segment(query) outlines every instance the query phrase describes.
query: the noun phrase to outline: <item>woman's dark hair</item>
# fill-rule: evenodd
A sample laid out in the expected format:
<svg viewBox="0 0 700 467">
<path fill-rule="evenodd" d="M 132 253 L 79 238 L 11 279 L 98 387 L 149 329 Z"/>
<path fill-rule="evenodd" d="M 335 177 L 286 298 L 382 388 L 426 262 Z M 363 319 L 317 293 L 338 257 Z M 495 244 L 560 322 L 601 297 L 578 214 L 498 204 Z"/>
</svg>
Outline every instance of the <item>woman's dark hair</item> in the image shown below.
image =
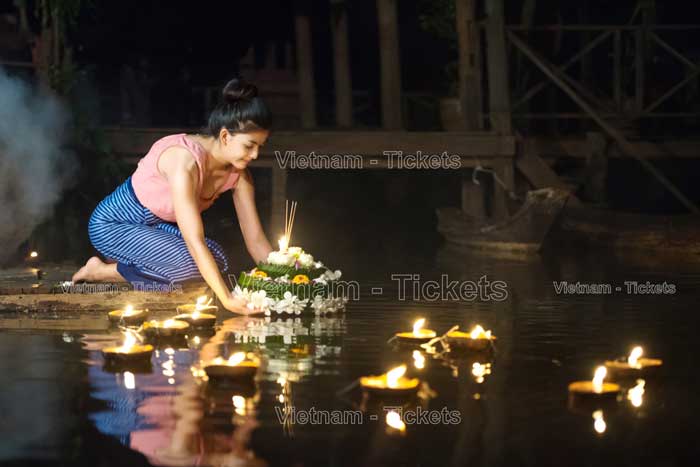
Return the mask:
<svg viewBox="0 0 700 467">
<path fill-rule="evenodd" d="M 222 92 L 221 100 L 210 115 L 206 131 L 209 136 L 218 137 L 220 130 L 224 127 L 232 133 L 244 133 L 261 129 L 268 130 L 272 127 L 272 116 L 270 110 L 259 95 L 256 86 L 239 78 L 234 78 L 227 83 Z"/>
</svg>

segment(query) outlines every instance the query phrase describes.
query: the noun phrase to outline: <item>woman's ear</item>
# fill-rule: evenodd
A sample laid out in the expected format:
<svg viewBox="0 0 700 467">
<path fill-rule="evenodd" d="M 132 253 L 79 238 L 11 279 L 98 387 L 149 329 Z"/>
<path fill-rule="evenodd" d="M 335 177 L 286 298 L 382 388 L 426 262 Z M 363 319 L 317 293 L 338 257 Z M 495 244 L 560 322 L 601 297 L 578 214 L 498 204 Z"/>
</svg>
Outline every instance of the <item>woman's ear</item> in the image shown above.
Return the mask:
<svg viewBox="0 0 700 467">
<path fill-rule="evenodd" d="M 222 145 L 225 145 L 230 142 L 230 141 L 233 137 L 233 136 L 226 128 L 222 127 L 219 133 L 219 140 Z"/>
</svg>

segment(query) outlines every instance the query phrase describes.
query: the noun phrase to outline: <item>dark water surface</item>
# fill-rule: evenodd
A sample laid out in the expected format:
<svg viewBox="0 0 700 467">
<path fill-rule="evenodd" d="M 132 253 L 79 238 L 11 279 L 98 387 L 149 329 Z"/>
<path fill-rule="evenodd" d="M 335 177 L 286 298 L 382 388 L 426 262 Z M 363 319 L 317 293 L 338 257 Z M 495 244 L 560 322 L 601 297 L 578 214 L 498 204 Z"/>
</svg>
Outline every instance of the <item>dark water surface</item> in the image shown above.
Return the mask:
<svg viewBox="0 0 700 467">
<path fill-rule="evenodd" d="M 216 336 L 191 336 L 186 343 L 159 345 L 149 372 L 106 372 L 99 349 L 121 338 L 119 331 L 0 331 L 0 460 L 19 464 L 32 461 L 60 465 L 244 465 L 248 446 L 271 464 L 335 466 L 378 465 L 532 466 L 553 465 L 697 465 L 698 445 L 698 325 L 697 304 L 700 269 L 696 265 L 660 262 L 651 256 L 622 259 L 603 252 L 577 252 L 577 256 L 550 253 L 533 260 L 471 255 L 443 249 L 428 257 L 387 251 L 369 267 L 366 259 L 349 257 L 335 265 L 353 273 L 361 287 L 361 299 L 349 303 L 346 312 L 322 317 L 239 318 L 220 312 Z M 378 374 L 404 361 L 413 368 L 411 353 L 394 349 L 386 343 L 395 331 L 407 330 L 418 316 L 426 317 L 430 328 L 443 332 L 457 323 L 464 328 L 479 322 L 499 336 L 495 354 L 465 359 L 427 359 L 424 370 L 410 370 L 428 383 L 434 397 L 418 403 L 423 410 L 456 411 L 461 423 L 409 424 L 403 436 L 387 428 L 379 403 L 364 400 L 351 383 L 361 375 Z M 625 399 L 604 410 L 605 432 L 596 433 L 591 409 L 576 411 L 567 409 L 567 384 L 572 381 L 590 378 L 598 362 L 625 354 L 635 344 L 643 345 L 647 354 L 665 359 L 661 376 L 647 384 L 642 406 L 637 408 Z M 263 354 L 266 367 L 256 388 L 217 389 L 198 383 L 191 370 L 203 352 L 220 352 L 225 356 L 238 348 L 256 348 Z M 399 300 L 399 284 L 390 274 L 419 274 L 420 283 L 446 275 L 449 280 L 478 282 L 482 276 L 506 282 L 507 300 Z M 298 411 L 366 409 L 355 423 L 280 423 L 279 412 L 284 407 Z M 556 295 L 552 281 L 612 284 L 613 294 Z M 654 295 L 627 294 L 624 281 L 674 284 L 676 294 Z M 481 384 L 471 373 L 471 364 L 476 360 L 493 365 Z M 232 396 L 245 397 L 245 409 L 235 412 Z M 15 314 L 3 314 L 4 320 L 16 320 Z M 417 410 L 414 402 L 403 410 Z"/>
</svg>

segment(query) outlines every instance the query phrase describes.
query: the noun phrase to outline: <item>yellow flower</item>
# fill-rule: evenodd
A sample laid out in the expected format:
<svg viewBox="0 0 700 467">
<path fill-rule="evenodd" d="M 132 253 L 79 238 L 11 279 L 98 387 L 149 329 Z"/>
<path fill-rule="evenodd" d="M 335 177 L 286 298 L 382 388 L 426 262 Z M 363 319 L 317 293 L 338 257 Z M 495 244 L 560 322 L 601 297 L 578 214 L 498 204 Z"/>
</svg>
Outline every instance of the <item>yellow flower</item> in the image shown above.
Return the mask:
<svg viewBox="0 0 700 467">
<path fill-rule="evenodd" d="M 309 279 L 306 275 L 302 274 L 300 274 L 295 276 L 292 280 L 292 283 L 297 284 L 307 284 L 309 283 Z"/>
<path fill-rule="evenodd" d="M 251 274 L 253 277 L 264 278 L 268 277 L 267 273 L 261 270 L 259 270 L 256 268 L 254 268 L 251 272 Z"/>
</svg>

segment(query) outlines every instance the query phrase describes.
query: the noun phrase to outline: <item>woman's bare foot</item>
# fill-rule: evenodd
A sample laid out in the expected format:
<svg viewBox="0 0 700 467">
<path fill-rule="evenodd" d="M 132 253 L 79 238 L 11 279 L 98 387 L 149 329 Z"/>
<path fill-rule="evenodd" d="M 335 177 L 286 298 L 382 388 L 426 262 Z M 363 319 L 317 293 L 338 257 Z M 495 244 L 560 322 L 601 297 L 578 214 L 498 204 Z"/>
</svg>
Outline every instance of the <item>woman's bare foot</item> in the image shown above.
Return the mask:
<svg viewBox="0 0 700 467">
<path fill-rule="evenodd" d="M 86 264 L 75 273 L 72 278 L 73 283 L 76 283 L 80 281 L 93 282 L 123 282 L 126 280 L 116 271 L 117 263 L 105 263 L 97 257 L 93 255 L 86 263 Z"/>
</svg>

